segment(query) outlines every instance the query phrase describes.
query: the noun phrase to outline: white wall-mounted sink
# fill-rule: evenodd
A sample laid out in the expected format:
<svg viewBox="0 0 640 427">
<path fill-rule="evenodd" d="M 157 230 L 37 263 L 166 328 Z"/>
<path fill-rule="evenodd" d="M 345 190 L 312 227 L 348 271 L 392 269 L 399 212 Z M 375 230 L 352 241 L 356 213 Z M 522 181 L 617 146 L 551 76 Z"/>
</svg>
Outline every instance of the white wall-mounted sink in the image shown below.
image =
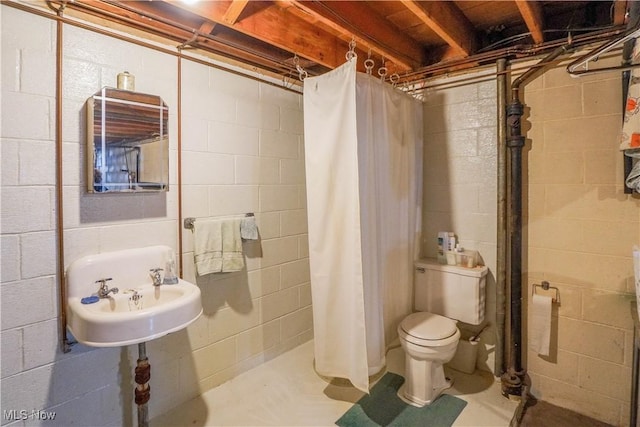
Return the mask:
<svg viewBox="0 0 640 427">
<path fill-rule="evenodd" d="M 197 319 L 202 313 L 200 290 L 196 285 L 180 279 L 177 284 L 154 286 L 150 273 L 151 268 L 164 268 L 168 257 L 173 255 L 172 249 L 167 246 L 153 246 L 142 248 L 118 251 L 86 256 L 72 263 L 67 270 L 67 326 L 75 338 L 80 342 L 89 346 L 104 347 L 124 346 L 148 341 L 182 329 Z M 95 282 L 108 278 L 112 279 L 106 283 L 109 288 L 118 288 L 119 293 L 111 293 L 105 298 L 99 298 L 97 302 L 87 304 L 82 302 L 83 299 L 97 294 L 100 284 Z"/>
</svg>

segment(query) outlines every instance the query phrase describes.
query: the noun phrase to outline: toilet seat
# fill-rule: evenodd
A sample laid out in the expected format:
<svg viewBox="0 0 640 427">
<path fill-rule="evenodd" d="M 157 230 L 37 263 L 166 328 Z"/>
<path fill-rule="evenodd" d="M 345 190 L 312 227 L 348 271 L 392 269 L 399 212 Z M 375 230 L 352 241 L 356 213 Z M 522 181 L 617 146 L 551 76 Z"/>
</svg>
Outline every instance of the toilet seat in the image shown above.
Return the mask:
<svg viewBox="0 0 640 427">
<path fill-rule="evenodd" d="M 435 314 L 427 312 L 417 312 L 406 317 L 400 324 L 398 330 L 401 339 L 419 346 L 430 347 L 436 347 L 445 346 L 451 343 L 459 341 L 459 332 L 454 320 Z"/>
</svg>

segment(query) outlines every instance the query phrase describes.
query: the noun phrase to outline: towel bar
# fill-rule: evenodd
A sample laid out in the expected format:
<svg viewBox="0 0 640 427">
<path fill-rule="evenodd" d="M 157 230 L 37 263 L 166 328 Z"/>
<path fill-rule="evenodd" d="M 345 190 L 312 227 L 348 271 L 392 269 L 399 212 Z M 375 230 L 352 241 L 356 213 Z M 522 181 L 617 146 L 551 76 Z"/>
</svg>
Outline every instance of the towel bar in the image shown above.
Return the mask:
<svg viewBox="0 0 640 427">
<path fill-rule="evenodd" d="M 534 284 L 533 288 L 532 289 L 532 295 L 536 294 L 535 290 L 538 286 L 539 287 L 546 291 L 547 290 L 551 289 L 555 290 L 555 298 L 553 298 L 553 302 L 560 303 L 560 295 L 559 290 L 558 288 L 554 286 L 550 286 L 549 282 L 547 281 L 542 281 L 541 284 Z"/>
<path fill-rule="evenodd" d="M 194 226 L 195 218 L 191 217 L 188 217 L 184 219 L 183 224 L 185 229 L 188 229 L 193 230 Z"/>
<path fill-rule="evenodd" d="M 188 218 L 184 218 L 183 223 L 184 228 L 187 229 L 193 230 L 194 228 L 194 224 L 196 220 L 196 218 L 192 217 L 186 217 Z M 251 217 L 255 216 L 254 213 L 250 212 L 245 214 L 245 217 Z"/>
</svg>

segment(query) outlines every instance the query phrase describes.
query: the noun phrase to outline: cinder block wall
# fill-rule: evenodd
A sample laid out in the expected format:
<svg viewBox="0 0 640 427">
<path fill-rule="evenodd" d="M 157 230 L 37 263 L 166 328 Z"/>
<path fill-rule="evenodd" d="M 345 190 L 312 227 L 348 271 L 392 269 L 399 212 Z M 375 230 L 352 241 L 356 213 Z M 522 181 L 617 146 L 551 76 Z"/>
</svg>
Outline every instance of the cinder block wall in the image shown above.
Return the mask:
<svg viewBox="0 0 640 427">
<path fill-rule="evenodd" d="M 424 153 L 424 190 L 421 256 L 436 258 L 438 231 L 454 231 L 464 249 L 478 250 L 483 263 L 489 267 L 486 288 L 486 321 L 490 326 L 482 333 L 477 368 L 493 372 L 495 363 L 495 301 L 497 186 L 496 155 L 497 151 L 497 126 L 496 83 L 495 78 L 490 70 L 465 76 L 466 81 L 456 83 L 460 78 L 442 79 L 434 82 L 434 87 L 425 92 L 424 123 L 425 146 Z M 479 327 L 468 325 L 460 325 L 469 332 L 477 332 Z"/>
<path fill-rule="evenodd" d="M 560 289 L 561 304 L 553 306 L 551 355 L 545 358 L 530 351 L 527 356 L 527 364 L 533 385 L 532 391 L 535 396 L 560 406 L 569 408 L 614 425 L 627 426 L 629 421 L 632 345 L 633 334 L 630 302 L 634 299 L 632 247 L 640 242 L 640 197 L 623 194 L 623 167 L 618 136 L 621 129 L 622 90 L 620 73 L 596 74 L 581 78 L 571 78 L 565 71 L 567 60 L 524 86 L 523 101 L 527 107 L 528 169 L 525 173 L 525 282 L 529 286 L 525 296 L 530 301 L 531 285 L 546 280 Z M 598 61 L 598 67 L 619 64 L 618 55 Z"/>
<path fill-rule="evenodd" d="M 632 245 L 640 243 L 640 197 L 623 194 L 623 168 L 618 139 L 622 118 L 621 80 L 619 73 L 601 74 L 575 79 L 566 74 L 566 60 L 524 86 L 521 99 L 526 106 L 523 128 L 526 136 L 523 200 L 524 232 L 523 262 L 525 311 L 529 303 L 533 284 L 546 280 L 560 289 L 561 305 L 553 307 L 551 356 L 544 357 L 525 351 L 524 361 L 532 381 L 532 394 L 541 399 L 615 425 L 628 426 L 633 332 L 630 304 L 634 297 Z M 468 84 L 451 84 L 456 79 L 442 79 L 434 82 L 434 88 L 426 91 L 425 116 L 425 163 L 422 255 L 435 257 L 437 231 L 454 230 L 465 247 L 479 250 L 490 271 L 487 290 L 488 320 L 493 323 L 495 319 L 496 147 L 495 76 L 490 81 Z M 485 353 L 480 355 L 478 368 L 493 369 L 492 342 L 495 330 L 491 328 L 482 334 Z M 600 59 L 598 66 L 617 65 L 620 56 Z M 517 65 L 521 71 L 539 60 Z M 526 347 L 528 321 L 525 317 L 524 343 Z M 466 74 L 467 82 L 475 75 Z"/>
<path fill-rule="evenodd" d="M 184 231 L 177 220 L 177 58 L 65 24 L 63 70 L 64 211 L 65 265 L 84 255 L 147 245 L 164 244 L 177 249 L 177 233 L 184 233 L 185 278 L 198 283 L 202 290 L 204 315 L 187 329 L 149 343 L 147 349 L 152 367 L 150 413 L 152 417 L 240 373 L 312 338 L 302 145 L 302 96 L 262 83 L 184 60 L 182 72 L 183 110 L 183 215 L 196 217 L 225 216 L 255 212 L 263 241 L 248 247 L 247 269 L 243 272 L 195 279 L 190 231 Z M 1 241 L 1 409 L 56 411 L 56 425 L 134 425 L 133 374 L 138 347 L 97 349 L 76 345 L 71 353 L 63 354 L 59 351 L 55 192 L 55 22 L 16 9 L 0 5 L 2 36 L 2 125 L 0 138 L 2 182 Z M 136 75 L 136 90 L 160 95 L 170 107 L 170 192 L 160 194 L 86 195 L 84 101 L 103 86 L 116 86 L 116 74 L 126 70 Z M 3 416 L 2 425 L 12 422 Z"/>
</svg>

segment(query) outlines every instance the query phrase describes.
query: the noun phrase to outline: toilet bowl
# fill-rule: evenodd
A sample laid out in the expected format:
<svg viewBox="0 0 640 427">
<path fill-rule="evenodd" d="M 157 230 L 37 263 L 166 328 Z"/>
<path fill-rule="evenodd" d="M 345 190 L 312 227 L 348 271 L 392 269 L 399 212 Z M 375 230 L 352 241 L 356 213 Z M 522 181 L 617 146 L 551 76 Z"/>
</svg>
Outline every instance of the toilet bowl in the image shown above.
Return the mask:
<svg viewBox="0 0 640 427">
<path fill-rule="evenodd" d="M 484 266 L 469 268 L 439 264 L 434 260 L 423 259 L 415 262 L 414 288 L 416 313 L 412 313 L 402 320 L 397 329 L 401 345 L 405 353 L 405 381 L 397 393 L 400 398 L 411 405 L 420 407 L 431 404 L 445 390 L 453 383 L 445 377 L 443 365 L 454 357 L 461 334 L 457 327 L 457 321 L 477 325 L 483 322 L 485 311 L 485 286 L 487 270 Z"/>
<path fill-rule="evenodd" d="M 451 381 L 445 377 L 443 365 L 451 360 L 455 354 L 460 337 L 460 332 L 457 327 L 455 321 L 442 316 L 427 312 L 418 312 L 407 316 L 398 327 L 398 332 L 401 345 L 405 353 L 405 381 L 398 392 L 398 396 L 407 403 L 420 407 L 431 404 L 441 393 L 452 385 Z"/>
</svg>

